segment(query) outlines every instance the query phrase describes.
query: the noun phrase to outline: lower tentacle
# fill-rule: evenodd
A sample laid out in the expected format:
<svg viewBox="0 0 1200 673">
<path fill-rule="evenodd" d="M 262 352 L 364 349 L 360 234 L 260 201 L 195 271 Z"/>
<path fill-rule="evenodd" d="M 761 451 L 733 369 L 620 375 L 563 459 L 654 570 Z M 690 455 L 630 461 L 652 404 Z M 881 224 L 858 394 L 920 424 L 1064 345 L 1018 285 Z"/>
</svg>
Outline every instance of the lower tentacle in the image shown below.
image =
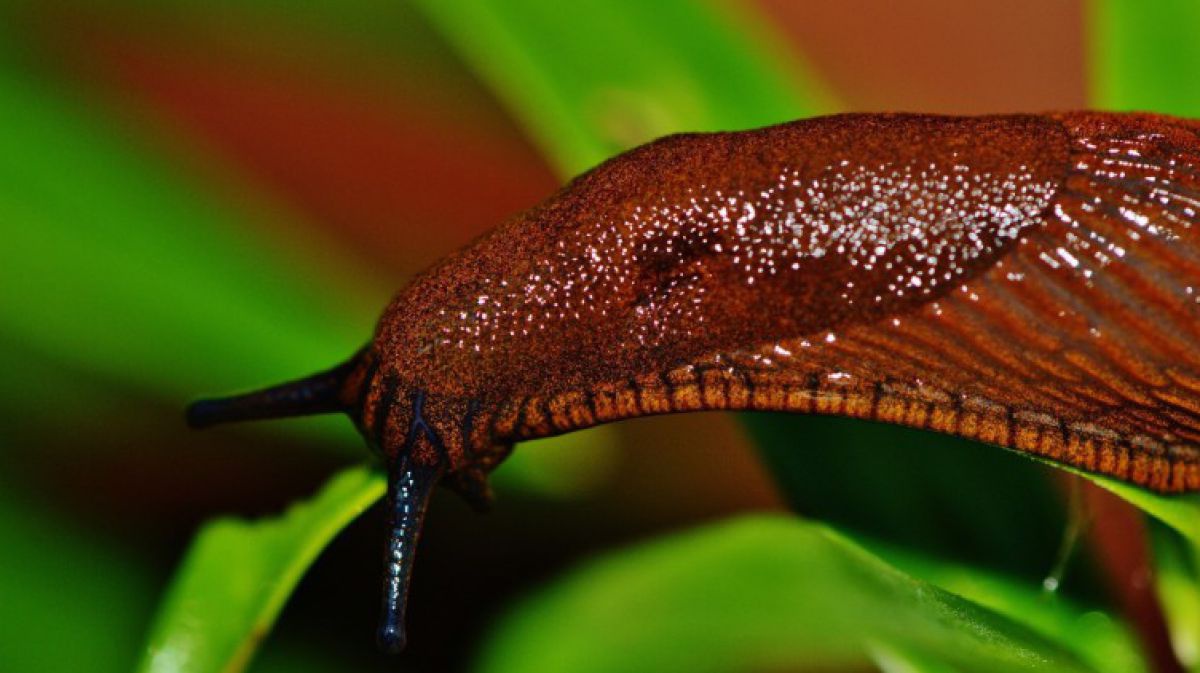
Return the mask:
<svg viewBox="0 0 1200 673">
<path fill-rule="evenodd" d="M 391 468 L 387 503 L 389 532 L 385 556 L 384 593 L 380 622 L 377 638 L 381 649 L 393 653 L 401 652 L 406 644 L 405 614 L 414 558 L 430 496 L 441 475 L 441 467 L 418 466 L 410 457 L 402 456 L 396 459 Z"/>
</svg>

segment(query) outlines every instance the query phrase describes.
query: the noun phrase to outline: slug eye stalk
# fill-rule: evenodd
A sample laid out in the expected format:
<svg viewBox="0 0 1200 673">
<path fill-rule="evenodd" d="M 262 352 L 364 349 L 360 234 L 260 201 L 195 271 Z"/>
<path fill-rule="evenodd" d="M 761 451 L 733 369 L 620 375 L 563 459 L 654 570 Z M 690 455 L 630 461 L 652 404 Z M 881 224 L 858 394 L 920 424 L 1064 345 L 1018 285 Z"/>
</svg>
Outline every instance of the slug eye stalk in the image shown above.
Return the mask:
<svg viewBox="0 0 1200 673">
<path fill-rule="evenodd" d="M 290 382 L 237 396 L 200 400 L 188 405 L 185 415 L 188 426 L 198 429 L 231 422 L 305 416 L 350 411 L 342 399 L 343 388 L 348 377 L 357 365 L 358 355 L 349 361 L 324 372 Z"/>
</svg>

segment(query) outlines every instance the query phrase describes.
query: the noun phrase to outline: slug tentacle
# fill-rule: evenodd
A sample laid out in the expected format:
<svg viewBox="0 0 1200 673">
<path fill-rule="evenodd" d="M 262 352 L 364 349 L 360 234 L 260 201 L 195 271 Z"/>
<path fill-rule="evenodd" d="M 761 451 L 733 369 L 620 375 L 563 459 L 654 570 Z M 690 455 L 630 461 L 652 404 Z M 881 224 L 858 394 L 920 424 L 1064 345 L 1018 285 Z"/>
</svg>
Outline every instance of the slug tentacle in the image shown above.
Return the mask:
<svg viewBox="0 0 1200 673">
<path fill-rule="evenodd" d="M 199 428 L 230 422 L 267 419 L 353 411 L 353 404 L 347 396 L 347 384 L 360 369 L 368 349 L 363 349 L 348 361 L 329 370 L 301 379 L 245 394 L 226 398 L 199 400 L 189 405 L 186 411 L 186 418 L 190 427 Z"/>
<path fill-rule="evenodd" d="M 409 457 L 394 461 L 390 471 L 387 500 L 388 532 L 385 557 L 384 588 L 380 622 L 377 639 L 381 649 L 395 654 L 406 646 L 406 606 L 416 547 L 419 540 L 429 499 L 441 473 L 440 468 L 416 465 Z"/>
</svg>

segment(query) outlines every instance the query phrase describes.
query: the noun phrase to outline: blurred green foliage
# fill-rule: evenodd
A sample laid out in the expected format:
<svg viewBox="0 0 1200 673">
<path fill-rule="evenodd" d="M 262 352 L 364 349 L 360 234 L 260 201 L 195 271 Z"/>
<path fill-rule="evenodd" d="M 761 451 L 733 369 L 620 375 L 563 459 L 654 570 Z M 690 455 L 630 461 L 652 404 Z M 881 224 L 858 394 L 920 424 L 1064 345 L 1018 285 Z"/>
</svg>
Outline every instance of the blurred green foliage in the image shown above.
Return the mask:
<svg viewBox="0 0 1200 673">
<path fill-rule="evenodd" d="M 0 164 L 0 179 L 5 182 L 4 218 L 23 225 L 7 229 L 5 265 L 0 266 L 5 332 L 83 369 L 180 397 L 241 377 L 267 381 L 294 374 L 295 362 L 337 362 L 360 345 L 371 324 L 365 319 L 372 311 L 356 304 L 385 294 L 376 289 L 340 286 L 326 279 L 295 272 L 296 264 L 280 241 L 253 238 L 266 232 L 237 221 L 237 217 L 174 178 L 166 166 L 130 149 L 145 141 L 111 121 L 79 116 L 80 102 L 65 92 L 14 73 L 0 71 L 0 148 L 7 160 Z"/>
<path fill-rule="evenodd" d="M 60 86 L 17 71 L 13 63 L 0 63 L 0 178 L 7 187 L 0 195 L 0 217 L 16 225 L 6 229 L 4 263 L 0 265 L 0 326 L 6 338 L 58 365 L 128 388 L 161 394 L 180 406 L 189 396 L 234 385 L 254 385 L 296 376 L 296 363 L 335 363 L 354 351 L 370 331 L 369 310 L 353 309 L 362 298 L 386 296 L 377 289 L 341 286 L 309 274 L 297 273 L 284 243 L 265 239 L 263 230 L 238 221 L 238 216 L 180 181 L 168 165 L 134 149 L 147 141 L 114 120 L 79 114 L 87 106 Z M 58 407 L 68 421 L 74 413 L 94 413 L 94 405 L 57 405 L 57 396 L 77 386 L 61 386 L 33 400 L 25 383 L 39 378 L 4 377 L 2 397 Z M 346 444 L 353 433 L 340 424 L 325 425 Z M 15 367 L 32 366 L 18 351 L 5 350 Z"/>
<path fill-rule="evenodd" d="M 264 638 L 304 571 L 337 533 L 383 495 L 386 483 L 382 475 L 365 467 L 349 469 L 336 476 L 312 499 L 294 506 L 281 517 L 251 524 L 231 519 L 212 521 L 198 534 L 173 581 L 150 636 L 140 671 L 232 671 L 244 668 L 260 642 Z"/>
<path fill-rule="evenodd" d="M 1158 596 L 1169 618 L 1169 634 L 1174 649 L 1181 663 L 1191 671 L 1200 670 L 1200 556 L 1196 553 L 1200 547 L 1190 544 L 1175 531 L 1161 523 L 1151 527 L 1153 545 Z"/>
<path fill-rule="evenodd" d="M 1191 85 L 1192 74 L 1200 71 L 1200 51 L 1197 47 L 1197 31 L 1200 27 L 1200 4 L 1189 0 L 1158 0 L 1154 2 L 1141 2 L 1134 0 L 1092 0 L 1086 4 L 1088 19 L 1088 58 L 1092 104 L 1099 109 L 1148 111 L 1194 117 L 1200 116 L 1200 87 Z"/>
<path fill-rule="evenodd" d="M 0 538 L 5 546 L 0 558 L 0 635 L 0 671 L 90 671 L 100 673 L 128 671 L 134 663 L 132 657 L 141 638 L 144 615 L 154 601 L 152 583 L 148 570 L 135 555 L 115 550 L 110 541 L 72 522 L 13 497 L 10 483 L 0 489 Z"/>
<path fill-rule="evenodd" d="M 811 115 L 827 108 L 826 96 L 796 58 L 788 62 L 774 38 L 747 14 L 735 12 L 731 5 L 670 0 L 643 2 L 588 0 L 566 4 L 524 0 L 505 2 L 466 0 L 452 3 L 418 0 L 433 22 L 499 95 L 568 178 L 625 149 L 669 133 L 750 128 Z"/>
</svg>

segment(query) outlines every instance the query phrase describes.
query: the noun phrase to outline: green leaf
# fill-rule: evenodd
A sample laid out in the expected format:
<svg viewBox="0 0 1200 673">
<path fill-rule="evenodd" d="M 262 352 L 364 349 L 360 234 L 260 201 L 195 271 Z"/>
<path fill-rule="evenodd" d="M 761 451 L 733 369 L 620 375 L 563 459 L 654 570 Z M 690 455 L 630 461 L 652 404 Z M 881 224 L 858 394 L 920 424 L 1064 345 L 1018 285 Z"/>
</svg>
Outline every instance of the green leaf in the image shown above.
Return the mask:
<svg viewBox="0 0 1200 673">
<path fill-rule="evenodd" d="M 1195 73 L 1200 72 L 1200 5 L 1192 0 L 1159 0 L 1152 2 L 1137 0 L 1090 0 L 1088 17 L 1089 55 L 1092 105 L 1101 109 L 1126 110 L 1145 110 L 1192 117 L 1200 117 L 1200 87 L 1194 86 Z"/>
<path fill-rule="evenodd" d="M 1014 578 L 1007 574 L 986 572 L 976 566 L 947 562 L 929 555 L 874 540 L 855 539 L 873 553 L 877 553 L 902 572 L 929 582 L 1020 623 L 1074 651 L 1088 666 L 1097 671 L 1133 671 L 1145 668 L 1136 639 L 1122 624 L 1105 612 L 1085 609 L 1057 592 L 1046 591 L 1040 583 Z"/>
<path fill-rule="evenodd" d="M 1180 662 L 1190 671 L 1200 671 L 1200 558 L 1197 554 L 1197 546 L 1188 542 L 1175 531 L 1162 524 L 1151 524 L 1150 530 L 1154 554 L 1157 595 L 1169 619 L 1169 635 L 1173 649 Z"/>
<path fill-rule="evenodd" d="M 385 494 L 383 475 L 362 466 L 338 473 L 313 499 L 294 506 L 281 517 L 255 522 L 224 519 L 210 523 L 197 536 L 182 565 L 158 614 L 139 670 L 148 673 L 200 673 L 241 671 L 275 620 L 297 582 L 325 545 L 346 525 Z"/>
<path fill-rule="evenodd" d="M 567 178 L 631 146 L 671 132 L 748 128 L 803 117 L 829 107 L 824 95 L 794 58 L 790 69 L 770 33 L 724 5 L 677 0 L 642 2 L 634 0 L 583 0 L 567 4 L 525 0 L 498 2 L 491 0 L 421 0 L 419 5 L 526 126 Z"/>
<path fill-rule="evenodd" d="M 1072 632 L 1075 642 L 1055 641 L 1008 617 L 896 570 L 844 537 L 822 526 L 782 517 L 750 517 L 661 540 L 602 558 L 573 572 L 519 607 L 501 624 L 484 651 L 478 670 L 484 673 L 509 673 L 689 670 L 697 673 L 747 670 L 834 669 L 865 666 L 882 653 L 904 652 L 942 666 L 973 671 L 1043 670 L 1047 671 L 1140 670 L 1136 653 L 1126 651 L 1119 661 L 1087 663 L 1080 654 L 1112 637 L 1130 649 L 1133 641 L 1107 621 L 1089 623 L 1084 612 L 1073 612 L 1079 627 Z"/>
<path fill-rule="evenodd" d="M 1162 495 L 1134 485 L 1124 483 L 1108 477 L 1071 470 L 1086 477 L 1093 482 L 1139 508 L 1175 530 L 1200 549 L 1200 494 L 1174 495 Z"/>
<path fill-rule="evenodd" d="M 882 673 L 960 673 L 961 669 L 950 666 L 934 659 L 899 647 L 876 644 L 868 650 L 872 660 Z"/>
</svg>

